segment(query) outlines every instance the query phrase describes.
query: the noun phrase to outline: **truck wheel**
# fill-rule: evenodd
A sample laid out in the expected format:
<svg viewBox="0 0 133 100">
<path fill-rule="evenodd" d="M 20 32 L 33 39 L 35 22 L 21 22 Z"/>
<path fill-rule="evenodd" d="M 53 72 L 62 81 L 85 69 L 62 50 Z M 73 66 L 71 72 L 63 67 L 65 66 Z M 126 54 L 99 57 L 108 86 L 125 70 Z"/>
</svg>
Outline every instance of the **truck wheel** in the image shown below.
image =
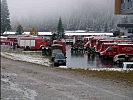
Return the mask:
<svg viewBox="0 0 133 100">
<path fill-rule="evenodd" d="M 30 49 L 30 47 L 28 46 L 26 46 L 25 50 L 29 51 Z"/>
<path fill-rule="evenodd" d="M 43 46 L 40 47 L 41 50 L 46 48 Z"/>
<path fill-rule="evenodd" d="M 115 62 L 118 64 L 121 62 L 119 60 Z"/>
<path fill-rule="evenodd" d="M 107 59 L 109 57 L 106 55 L 105 54 L 104 59 Z"/>
<path fill-rule="evenodd" d="M 54 60 L 53 56 L 51 60 L 54 61 Z"/>
<path fill-rule="evenodd" d="M 64 63 L 64 66 L 66 66 L 66 63 Z"/>
<path fill-rule="evenodd" d="M 54 63 L 54 66 L 57 67 L 57 65 L 58 64 Z"/>
<path fill-rule="evenodd" d="M 46 54 L 47 56 L 50 55 L 49 51 L 46 51 Z"/>
<path fill-rule="evenodd" d="M 17 48 L 19 48 L 19 45 L 17 43 Z"/>
</svg>

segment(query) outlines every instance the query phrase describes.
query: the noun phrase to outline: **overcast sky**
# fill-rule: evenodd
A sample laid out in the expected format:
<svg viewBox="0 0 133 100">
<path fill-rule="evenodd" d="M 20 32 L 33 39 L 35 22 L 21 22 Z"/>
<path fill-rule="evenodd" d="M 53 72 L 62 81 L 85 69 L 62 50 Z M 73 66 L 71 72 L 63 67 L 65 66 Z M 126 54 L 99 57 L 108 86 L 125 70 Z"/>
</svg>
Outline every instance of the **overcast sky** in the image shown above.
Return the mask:
<svg viewBox="0 0 133 100">
<path fill-rule="evenodd" d="M 81 12 L 80 10 L 84 10 L 82 8 L 86 6 L 87 8 L 91 8 L 89 9 L 84 9 L 85 11 L 89 13 L 91 11 L 96 9 L 100 11 L 100 10 L 105 9 L 111 7 L 109 8 L 113 9 L 113 0 L 6 0 L 8 1 L 8 5 L 10 12 L 10 14 L 11 18 L 16 17 L 18 18 L 33 17 L 31 18 L 35 17 L 35 18 L 40 16 L 41 19 L 41 17 L 45 18 L 43 17 L 59 16 L 63 16 L 65 14 L 70 14 L 74 12 L 77 12 L 78 14 L 78 11 Z"/>
</svg>

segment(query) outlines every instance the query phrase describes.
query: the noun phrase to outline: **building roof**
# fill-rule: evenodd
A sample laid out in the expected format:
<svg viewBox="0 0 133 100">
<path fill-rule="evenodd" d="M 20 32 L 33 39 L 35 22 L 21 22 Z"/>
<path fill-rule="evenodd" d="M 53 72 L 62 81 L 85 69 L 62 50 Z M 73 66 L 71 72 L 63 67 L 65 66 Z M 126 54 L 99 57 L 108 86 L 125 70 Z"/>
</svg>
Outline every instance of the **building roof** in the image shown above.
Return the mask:
<svg viewBox="0 0 133 100">
<path fill-rule="evenodd" d="M 38 32 L 38 35 L 43 35 L 47 36 L 48 35 L 52 35 L 52 32 Z"/>
<path fill-rule="evenodd" d="M 78 35 L 76 36 L 80 35 L 84 36 L 83 35 L 89 36 L 87 35 L 97 35 L 95 36 L 100 35 L 106 35 L 113 36 L 113 33 L 88 33 L 90 32 L 86 33 L 77 33 L 73 32 L 75 33 L 65 33 L 65 35 L 71 36 L 75 35 L 74 36 Z"/>
<path fill-rule="evenodd" d="M 0 36 L 0 38 L 3 38 L 1 39 L 6 38 L 4 39 L 8 38 L 4 36 Z"/>
<path fill-rule="evenodd" d="M 17 33 L 15 32 L 4 32 L 3 35 L 15 35 Z"/>
<path fill-rule="evenodd" d="M 25 35 L 29 35 L 31 33 L 29 32 L 24 32 L 21 34 Z"/>
<path fill-rule="evenodd" d="M 65 32 L 65 35 L 72 36 L 95 36 L 104 35 L 109 36 L 113 36 L 113 33 L 108 33 L 100 32 L 94 33 L 96 32 Z M 38 35 L 43 36 L 51 36 L 52 34 L 52 32 L 38 32 Z M 2 34 L 9 35 L 14 35 L 17 33 L 15 32 L 5 32 Z M 29 32 L 24 32 L 21 34 L 25 35 L 29 35 L 31 33 Z"/>
<path fill-rule="evenodd" d="M 129 24 L 117 24 L 117 26 L 123 28 L 121 27 L 128 28 L 133 28 L 133 23 Z"/>
</svg>

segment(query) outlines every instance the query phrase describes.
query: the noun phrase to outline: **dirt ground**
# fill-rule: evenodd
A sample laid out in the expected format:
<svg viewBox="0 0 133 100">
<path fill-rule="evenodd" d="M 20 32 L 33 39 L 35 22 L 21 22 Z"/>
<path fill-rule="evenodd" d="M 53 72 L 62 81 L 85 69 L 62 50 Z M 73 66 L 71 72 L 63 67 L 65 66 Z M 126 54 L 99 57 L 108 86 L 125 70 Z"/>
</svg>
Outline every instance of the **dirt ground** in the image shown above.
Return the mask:
<svg viewBox="0 0 133 100">
<path fill-rule="evenodd" d="M 88 74 L 86 75 L 78 73 L 75 72 L 77 71 L 71 71 L 66 69 L 62 69 L 53 67 L 48 67 L 31 63 L 26 62 L 16 61 L 2 57 L 1 58 L 1 99 L 4 100 L 133 100 L 133 87 L 125 84 L 107 79 L 102 79 L 97 77 L 93 77 L 93 76 Z"/>
</svg>

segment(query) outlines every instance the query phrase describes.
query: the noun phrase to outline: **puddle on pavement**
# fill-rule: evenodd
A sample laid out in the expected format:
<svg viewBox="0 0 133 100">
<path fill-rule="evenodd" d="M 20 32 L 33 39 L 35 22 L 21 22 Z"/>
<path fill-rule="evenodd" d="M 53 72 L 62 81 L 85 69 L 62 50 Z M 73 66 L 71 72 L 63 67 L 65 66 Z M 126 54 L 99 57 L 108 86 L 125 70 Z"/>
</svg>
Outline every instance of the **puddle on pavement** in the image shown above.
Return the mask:
<svg viewBox="0 0 133 100">
<path fill-rule="evenodd" d="M 73 68 L 84 68 L 82 69 L 91 68 L 116 68 L 117 67 L 112 60 L 112 59 L 105 60 L 101 59 L 98 55 L 90 55 L 86 53 L 84 54 L 71 54 L 71 51 L 70 46 L 67 46 L 67 55 L 66 53 L 67 59 L 67 66 Z"/>
</svg>

